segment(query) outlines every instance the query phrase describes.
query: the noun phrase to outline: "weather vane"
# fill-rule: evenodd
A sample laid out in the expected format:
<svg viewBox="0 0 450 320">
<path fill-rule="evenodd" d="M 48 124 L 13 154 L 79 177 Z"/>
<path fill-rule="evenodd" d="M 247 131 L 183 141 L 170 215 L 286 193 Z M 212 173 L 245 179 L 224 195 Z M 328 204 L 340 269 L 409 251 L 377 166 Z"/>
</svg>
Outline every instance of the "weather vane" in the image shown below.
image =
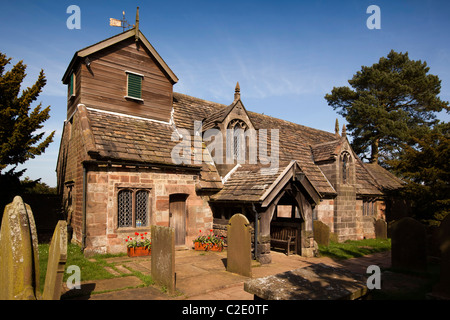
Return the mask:
<svg viewBox="0 0 450 320">
<path fill-rule="evenodd" d="M 110 19 L 110 26 L 117 27 L 122 27 L 124 32 L 127 28 L 134 27 L 134 25 L 129 24 L 127 20 L 125 18 L 125 11 L 123 11 L 123 16 L 122 20 L 111 18 Z"/>
</svg>

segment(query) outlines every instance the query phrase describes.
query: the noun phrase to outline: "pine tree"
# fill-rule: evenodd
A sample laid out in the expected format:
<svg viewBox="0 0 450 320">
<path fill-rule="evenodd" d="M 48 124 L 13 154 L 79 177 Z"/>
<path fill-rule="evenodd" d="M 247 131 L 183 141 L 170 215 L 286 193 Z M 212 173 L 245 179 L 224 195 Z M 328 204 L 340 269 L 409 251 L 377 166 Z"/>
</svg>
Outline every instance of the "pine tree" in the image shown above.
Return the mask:
<svg viewBox="0 0 450 320">
<path fill-rule="evenodd" d="M 426 62 L 410 60 L 407 53 L 398 53 L 392 50 L 386 57 L 379 58 L 379 62 L 369 67 L 364 66 L 348 81 L 351 87 L 334 87 L 331 93 L 324 96 L 329 105 L 348 121 L 347 129 L 353 138 L 352 147 L 361 158 L 382 164 L 387 160 L 394 158 L 397 153 L 401 151 L 404 142 L 414 144 L 413 137 L 417 138 L 423 135 L 437 123 L 436 113 L 445 110 L 450 111 L 449 103 L 438 98 L 442 83 L 436 75 L 428 74 L 429 68 Z"/>
<path fill-rule="evenodd" d="M 6 65 L 10 63 L 11 58 L 7 58 L 4 54 L 0 53 L 0 172 L 5 169 L 8 165 L 16 166 L 43 153 L 48 146 L 53 141 L 54 131 L 42 140 L 46 132 L 36 133 L 37 130 L 42 129 L 42 123 L 49 118 L 50 105 L 41 111 L 42 103 L 40 103 L 30 112 L 32 103 L 36 100 L 46 83 L 44 72 L 41 70 L 37 80 L 32 86 L 27 88 L 19 95 L 21 84 L 26 75 L 25 73 L 26 67 L 21 60 L 9 71 L 5 72 Z"/>
<path fill-rule="evenodd" d="M 46 83 L 44 72 L 41 70 L 37 80 L 32 86 L 22 90 L 20 97 L 21 84 L 25 77 L 26 66 L 21 60 L 8 71 L 5 71 L 6 66 L 10 63 L 11 58 L 7 58 L 5 54 L 0 53 L 0 210 L 21 190 L 20 185 L 19 178 L 26 170 L 15 171 L 17 166 L 43 153 L 48 146 L 53 141 L 54 131 L 44 138 L 45 132 L 35 133 L 44 126 L 41 124 L 49 118 L 50 106 L 42 110 L 42 103 L 40 103 L 31 111 L 31 105 L 38 97 Z M 2 173 L 8 166 L 12 167 L 7 171 Z"/>
<path fill-rule="evenodd" d="M 412 200 L 415 208 L 414 213 L 415 217 L 431 224 L 441 221 L 450 211 L 450 123 L 442 122 L 420 138 L 414 138 L 415 144 L 414 146 L 405 145 L 398 159 L 393 160 L 389 163 L 397 174 L 408 183 L 401 194 Z"/>
</svg>

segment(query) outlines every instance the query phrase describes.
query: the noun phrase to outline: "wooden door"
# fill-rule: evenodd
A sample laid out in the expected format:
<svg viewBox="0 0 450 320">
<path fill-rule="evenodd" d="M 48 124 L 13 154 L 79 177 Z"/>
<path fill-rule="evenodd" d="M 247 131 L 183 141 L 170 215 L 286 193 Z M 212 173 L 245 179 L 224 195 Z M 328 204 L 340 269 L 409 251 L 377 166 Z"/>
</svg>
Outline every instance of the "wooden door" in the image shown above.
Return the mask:
<svg viewBox="0 0 450 320">
<path fill-rule="evenodd" d="M 183 194 L 176 194 L 170 195 L 169 202 L 170 202 L 169 209 L 170 223 L 170 227 L 173 227 L 175 230 L 175 245 L 185 245 L 186 229 L 186 201 L 187 195 Z"/>
</svg>

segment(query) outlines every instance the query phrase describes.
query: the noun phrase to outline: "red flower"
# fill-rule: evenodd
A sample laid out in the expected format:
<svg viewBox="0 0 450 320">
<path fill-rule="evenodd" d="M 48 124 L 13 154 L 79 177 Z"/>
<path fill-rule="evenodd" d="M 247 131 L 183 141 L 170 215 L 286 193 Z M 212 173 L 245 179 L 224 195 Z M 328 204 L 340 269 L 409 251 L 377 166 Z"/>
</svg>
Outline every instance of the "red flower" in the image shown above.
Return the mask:
<svg viewBox="0 0 450 320">
<path fill-rule="evenodd" d="M 140 234 L 137 232 L 135 232 L 135 235 L 138 236 Z"/>
<path fill-rule="evenodd" d="M 203 231 L 199 230 L 200 233 Z"/>
<path fill-rule="evenodd" d="M 213 232 L 213 229 L 210 229 L 210 232 Z"/>
<path fill-rule="evenodd" d="M 127 242 L 128 242 L 128 239 L 124 240 Z"/>
<path fill-rule="evenodd" d="M 145 232 L 145 235 L 147 235 L 147 232 Z"/>
<path fill-rule="evenodd" d="M 144 238 L 145 237 L 141 237 L 142 241 Z"/>
</svg>

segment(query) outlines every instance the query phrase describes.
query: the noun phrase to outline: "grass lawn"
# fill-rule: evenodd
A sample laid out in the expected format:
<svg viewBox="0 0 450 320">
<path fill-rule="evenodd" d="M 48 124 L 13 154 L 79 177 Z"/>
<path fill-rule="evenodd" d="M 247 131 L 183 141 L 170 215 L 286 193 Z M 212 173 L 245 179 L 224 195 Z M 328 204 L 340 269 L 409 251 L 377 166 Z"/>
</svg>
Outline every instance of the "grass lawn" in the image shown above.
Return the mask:
<svg viewBox="0 0 450 320">
<path fill-rule="evenodd" d="M 108 272 L 102 267 L 109 266 L 105 259 L 111 257 L 122 256 L 126 254 L 110 255 L 112 254 L 96 255 L 89 258 L 84 257 L 83 253 L 81 252 L 80 247 L 74 244 L 68 244 L 67 251 L 68 249 L 68 255 L 66 264 L 66 268 L 71 265 L 75 265 L 81 268 L 81 281 L 90 280 L 108 279 L 115 277 L 115 276 Z M 44 243 L 39 245 L 39 259 L 40 281 L 42 289 L 45 282 L 45 276 L 47 268 L 47 264 L 49 251 L 49 244 Z M 71 274 L 65 272 L 63 281 L 67 281 Z"/>
<path fill-rule="evenodd" d="M 386 251 L 391 249 L 391 243 L 390 239 L 363 239 L 365 240 L 352 241 L 348 240 L 342 243 L 330 242 L 329 246 L 325 246 L 319 245 L 319 251 L 320 255 L 329 257 L 340 260 L 358 257 L 361 257 L 365 255 Z"/>
</svg>

